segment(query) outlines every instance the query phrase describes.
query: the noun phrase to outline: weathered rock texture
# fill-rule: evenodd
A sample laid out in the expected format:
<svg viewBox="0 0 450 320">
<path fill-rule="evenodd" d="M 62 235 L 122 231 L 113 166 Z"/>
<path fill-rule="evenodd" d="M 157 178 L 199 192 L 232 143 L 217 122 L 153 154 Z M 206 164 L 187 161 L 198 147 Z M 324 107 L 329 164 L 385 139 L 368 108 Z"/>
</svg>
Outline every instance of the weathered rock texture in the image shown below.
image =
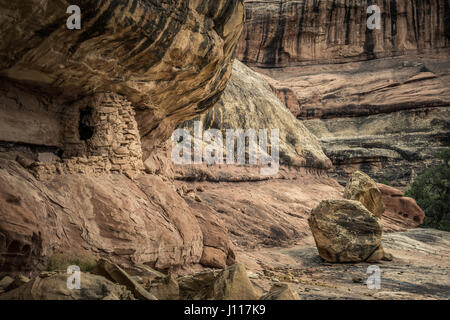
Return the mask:
<svg viewBox="0 0 450 320">
<path fill-rule="evenodd" d="M 450 17 L 449 4 L 447 0 L 418 1 L 398 0 L 394 1 L 342 0 L 325 1 L 305 0 L 262 0 L 245 0 L 247 22 L 238 49 L 238 59 L 252 65 L 266 67 L 280 67 L 298 65 L 304 63 L 313 63 L 346 62 L 355 60 L 396 55 L 411 51 L 421 51 L 448 47 L 450 39 L 450 30 L 448 24 Z M 366 12 L 368 7 L 373 4 L 379 5 L 382 14 L 381 29 L 372 31 L 366 27 L 367 18 L 371 15 Z"/>
<path fill-rule="evenodd" d="M 67 286 L 67 274 L 49 274 L 43 273 L 28 283 L 18 288 L 8 292 L 0 296 L 0 300 L 135 300 L 133 294 L 124 286 L 116 284 L 100 276 L 94 275 L 87 273 L 81 273 L 82 290 L 70 290 Z"/>
<path fill-rule="evenodd" d="M 137 117 L 141 134 L 145 140 L 145 159 L 152 149 L 168 138 L 173 128 L 180 122 L 196 115 L 212 106 L 218 99 L 231 73 L 231 63 L 234 56 L 235 47 L 243 27 L 244 8 L 241 0 L 204 1 L 170 0 L 158 1 L 104 0 L 100 1 L 82 0 L 71 2 L 63 0 L 49 1 L 28 0 L 13 4 L 7 1 L 0 1 L 0 14 L 2 42 L 0 46 L 0 74 L 7 79 L 22 82 L 59 95 L 66 101 L 73 101 L 96 92 L 114 92 L 125 96 L 139 111 Z M 74 4 L 79 5 L 82 13 L 82 30 L 70 30 L 66 28 L 67 8 Z"/>
<path fill-rule="evenodd" d="M 125 265 L 140 263 L 144 263 L 161 270 L 193 265 L 201 263 L 206 266 L 218 266 L 214 259 L 203 254 L 204 248 L 213 245 L 222 252 L 224 264 L 233 263 L 233 253 L 226 229 L 219 224 L 206 224 L 198 219 L 183 198 L 179 196 L 174 187 L 167 181 L 158 176 L 141 174 L 133 181 L 122 175 L 112 175 L 88 176 L 83 174 L 57 175 L 51 179 L 39 180 L 15 161 L 0 159 L 0 203 L 2 217 L 0 227 L 0 270 L 31 271 L 45 266 L 46 259 L 55 252 L 68 251 L 85 252 L 110 258 Z M 211 240 L 219 238 L 221 242 L 215 243 Z"/>
<path fill-rule="evenodd" d="M 415 200 L 404 196 L 403 192 L 395 188 L 386 185 L 378 184 L 378 187 L 382 194 L 386 209 L 383 215 L 383 231 L 389 230 L 393 227 L 397 227 L 401 225 L 404 228 L 415 228 L 423 224 L 425 218 L 425 214 L 421 208 L 418 205 Z"/>
<path fill-rule="evenodd" d="M 320 139 L 326 154 L 336 166 L 334 176 L 342 183 L 347 180 L 348 174 L 358 169 L 368 172 L 378 180 L 388 180 L 392 185 L 404 186 L 425 168 L 434 165 L 434 153 L 444 147 L 448 147 L 450 92 L 446 84 L 450 81 L 449 41 L 450 37 L 449 21 L 450 11 L 448 1 L 309 1 L 250 1 L 245 2 L 247 17 L 246 26 L 238 48 L 238 58 L 265 76 L 280 99 L 299 119 L 305 120 L 304 125 Z M 382 18 L 380 30 L 371 30 L 366 27 L 368 15 L 365 10 L 371 4 L 377 4 L 381 9 Z"/>
<path fill-rule="evenodd" d="M 213 108 L 203 115 L 184 125 L 192 130 L 194 121 L 202 121 L 202 130 L 217 129 L 221 131 L 224 138 L 224 148 L 226 148 L 225 138 L 227 134 L 227 129 L 241 129 L 246 130 L 253 129 L 259 138 L 259 129 L 266 129 L 270 139 L 270 130 L 278 128 L 280 139 L 279 149 L 280 155 L 280 163 L 287 166 L 306 167 L 320 169 L 331 169 L 331 162 L 324 154 L 320 145 L 315 136 L 310 133 L 308 129 L 290 113 L 274 94 L 265 80 L 258 74 L 240 62 L 235 60 L 231 78 L 220 100 Z"/>
<path fill-rule="evenodd" d="M 158 1 L 105 0 L 53 1 L 26 0 L 19 3 L 0 1 L 0 75 L 2 79 L 0 87 L 0 270 L 33 270 L 44 267 L 46 258 L 55 252 L 71 249 L 103 256 L 124 264 L 145 263 L 159 269 L 177 268 L 201 263 L 207 266 L 233 264 L 233 252 L 226 231 L 218 225 L 199 222 L 184 200 L 177 193 L 170 181 L 170 168 L 163 172 L 157 167 L 168 159 L 159 157 L 173 129 L 179 124 L 205 111 L 217 102 L 230 76 L 237 43 L 243 27 L 244 9 L 241 0 L 205 1 L 170 0 Z M 67 9 L 70 5 L 79 5 L 82 13 L 82 30 L 66 29 Z M 203 233 L 220 235 L 220 245 L 213 244 L 220 254 L 203 253 L 203 249 L 212 245 L 211 236 L 203 238 Z M 149 173 L 157 173 L 164 177 L 143 174 L 144 162 Z M 207 231 L 212 225 L 219 231 Z"/>
<path fill-rule="evenodd" d="M 369 176 L 360 171 L 353 172 L 353 174 L 344 191 L 344 199 L 355 200 L 361 202 L 365 207 L 377 217 L 380 218 L 385 210 L 385 205 L 383 201 L 382 194 L 377 185 Z"/>
<path fill-rule="evenodd" d="M 380 260 L 384 257 L 384 253 L 381 242 L 382 231 L 382 227 L 377 217 L 365 208 L 359 201 L 349 200 L 323 200 L 318 207 L 313 209 L 308 220 L 313 235 L 320 255 L 326 262 L 361 262 L 365 261 L 374 262 Z"/>
<path fill-rule="evenodd" d="M 295 290 L 287 283 L 275 283 L 268 293 L 264 295 L 264 296 L 259 299 L 264 300 L 282 300 L 284 301 L 289 300 L 300 300 L 300 298 Z"/>
<path fill-rule="evenodd" d="M 203 254 L 214 258 L 218 266 L 224 266 L 226 247 L 222 245 L 223 233 L 218 229 L 227 230 L 236 248 L 254 248 L 269 246 L 284 246 L 296 244 L 310 235 L 307 218 L 311 210 L 325 198 L 341 199 L 344 189 L 336 181 L 327 177 L 324 169 L 329 166 L 328 160 L 322 153 L 315 139 L 304 127 L 301 122 L 290 115 L 273 94 L 264 80 L 239 62 L 235 62 L 231 79 L 219 103 L 198 120 L 204 121 L 202 129 L 220 129 L 225 138 L 226 129 L 253 128 L 279 128 L 281 165 L 278 174 L 271 176 L 261 176 L 259 169 L 251 166 L 221 165 L 202 165 L 174 166 L 174 175 L 177 180 L 177 190 L 186 200 L 202 225 L 213 225 L 226 227 L 208 227 L 209 231 L 216 230 L 213 234 L 204 232 L 204 244 L 209 243 L 211 249 L 205 249 Z M 390 228 L 388 221 L 385 226 L 389 231 L 404 230 L 405 226 L 394 225 Z M 193 125 L 190 121 L 182 126 L 192 129 Z"/>
<path fill-rule="evenodd" d="M 180 288 L 180 295 L 181 299 L 196 300 L 255 300 L 258 298 L 254 290 L 253 286 L 248 278 L 245 266 L 241 264 L 235 264 L 220 272 L 204 272 L 196 275 L 181 277 L 183 278 L 178 279 Z"/>
</svg>

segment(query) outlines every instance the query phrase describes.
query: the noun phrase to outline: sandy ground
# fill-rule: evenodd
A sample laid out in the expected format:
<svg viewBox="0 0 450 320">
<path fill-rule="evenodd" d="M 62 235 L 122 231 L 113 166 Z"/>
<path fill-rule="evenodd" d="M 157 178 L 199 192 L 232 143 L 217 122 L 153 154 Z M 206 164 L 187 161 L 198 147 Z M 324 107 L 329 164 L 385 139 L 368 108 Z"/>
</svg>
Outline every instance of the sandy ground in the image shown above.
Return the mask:
<svg viewBox="0 0 450 320">
<path fill-rule="evenodd" d="M 261 295 L 268 290 L 274 282 L 290 282 L 298 292 L 301 298 L 306 300 L 317 299 L 337 299 L 341 300 L 356 299 L 450 299 L 450 233 L 431 229 L 415 229 L 404 232 L 387 234 L 383 236 L 383 243 L 386 251 L 393 254 L 393 261 L 383 261 L 374 265 L 380 267 L 380 289 L 369 289 L 366 282 L 372 274 L 367 273 L 370 264 L 366 263 L 354 264 L 335 264 L 325 263 L 319 256 L 312 237 L 305 239 L 303 243 L 290 248 L 267 248 L 252 250 L 238 250 L 238 259 L 246 265 L 253 283 Z"/>
</svg>

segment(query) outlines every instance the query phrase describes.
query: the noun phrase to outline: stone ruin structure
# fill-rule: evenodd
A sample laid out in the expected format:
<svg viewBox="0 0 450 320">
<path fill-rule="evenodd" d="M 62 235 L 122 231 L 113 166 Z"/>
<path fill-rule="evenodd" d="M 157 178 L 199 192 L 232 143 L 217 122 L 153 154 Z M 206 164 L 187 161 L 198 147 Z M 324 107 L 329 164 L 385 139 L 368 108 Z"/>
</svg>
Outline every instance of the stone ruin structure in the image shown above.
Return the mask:
<svg viewBox="0 0 450 320">
<path fill-rule="evenodd" d="M 51 163 L 35 163 L 33 169 L 39 176 L 51 175 L 55 173 L 72 173 L 95 174 L 110 172 L 124 173 L 130 176 L 144 169 L 139 131 L 134 117 L 135 113 L 129 101 L 120 95 L 112 93 L 102 93 L 80 100 L 65 111 L 62 121 L 64 147 L 61 162 Z"/>
<path fill-rule="evenodd" d="M 18 155 L 17 160 L 41 178 L 61 174 L 99 174 L 108 172 L 125 174 L 131 177 L 144 169 L 139 131 L 135 118 L 135 113 L 130 102 L 123 96 L 113 93 L 99 93 L 84 98 L 71 104 L 58 107 L 53 106 L 52 112 L 44 111 L 34 107 L 27 107 L 31 110 L 22 110 L 22 118 L 26 118 L 28 113 L 41 113 L 44 119 L 51 119 L 52 124 L 36 121 L 36 126 L 42 127 L 46 125 L 51 134 L 47 134 L 48 141 L 43 145 L 37 145 L 33 140 L 41 128 L 33 131 L 29 126 L 22 128 L 25 133 L 16 140 L 6 137 L 0 137 L 1 141 L 9 143 L 14 149 L 21 145 L 27 145 L 30 149 L 41 148 L 30 160 Z M 42 151 L 42 147 L 47 147 L 49 151 Z M 21 110 L 22 106 L 18 106 L 16 110 Z"/>
</svg>

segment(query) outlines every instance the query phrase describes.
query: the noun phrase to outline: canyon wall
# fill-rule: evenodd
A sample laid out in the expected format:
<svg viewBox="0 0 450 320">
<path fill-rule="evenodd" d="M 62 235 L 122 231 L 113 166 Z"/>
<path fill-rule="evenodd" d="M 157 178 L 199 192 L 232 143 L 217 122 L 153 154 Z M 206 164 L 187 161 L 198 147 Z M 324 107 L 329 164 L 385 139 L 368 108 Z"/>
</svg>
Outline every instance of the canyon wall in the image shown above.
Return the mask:
<svg viewBox="0 0 450 320">
<path fill-rule="evenodd" d="M 360 0 L 245 0 L 247 18 L 246 25 L 238 49 L 238 59 L 249 65 L 263 67 L 277 67 L 296 66 L 301 64 L 338 63 L 378 57 L 388 57 L 413 52 L 421 52 L 431 49 L 447 48 L 450 40 L 449 14 L 449 3 L 445 0 L 424 1 L 420 0 L 378 0 L 372 1 Z M 366 27 L 366 21 L 371 14 L 367 14 L 367 7 L 376 4 L 381 10 L 381 30 L 371 30 Z"/>
<path fill-rule="evenodd" d="M 245 2 L 247 16 L 246 25 L 238 47 L 238 58 L 263 75 L 279 98 L 286 106 L 321 142 L 325 152 L 336 167 L 332 175 L 342 183 L 346 182 L 349 173 L 359 168 L 369 173 L 377 179 L 399 186 L 405 186 L 425 168 L 435 164 L 434 153 L 448 146 L 450 92 L 448 86 L 450 79 L 449 21 L 450 14 L 448 1 L 250 1 Z M 381 29 L 370 30 L 367 26 L 367 7 L 375 3 L 381 8 Z"/>
</svg>

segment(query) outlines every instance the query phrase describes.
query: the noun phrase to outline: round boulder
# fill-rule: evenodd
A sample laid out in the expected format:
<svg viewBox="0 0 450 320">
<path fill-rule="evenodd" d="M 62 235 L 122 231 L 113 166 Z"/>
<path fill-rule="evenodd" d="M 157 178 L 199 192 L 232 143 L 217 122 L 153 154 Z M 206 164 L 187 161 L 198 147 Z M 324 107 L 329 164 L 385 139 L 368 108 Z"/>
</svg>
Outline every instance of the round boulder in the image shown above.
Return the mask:
<svg viewBox="0 0 450 320">
<path fill-rule="evenodd" d="M 308 221 L 314 237 L 320 255 L 326 262 L 374 262 L 382 259 L 384 256 L 381 240 L 382 232 L 382 227 L 378 218 L 364 207 L 360 202 L 352 200 L 324 200 L 317 207 L 313 209 Z"/>
</svg>

